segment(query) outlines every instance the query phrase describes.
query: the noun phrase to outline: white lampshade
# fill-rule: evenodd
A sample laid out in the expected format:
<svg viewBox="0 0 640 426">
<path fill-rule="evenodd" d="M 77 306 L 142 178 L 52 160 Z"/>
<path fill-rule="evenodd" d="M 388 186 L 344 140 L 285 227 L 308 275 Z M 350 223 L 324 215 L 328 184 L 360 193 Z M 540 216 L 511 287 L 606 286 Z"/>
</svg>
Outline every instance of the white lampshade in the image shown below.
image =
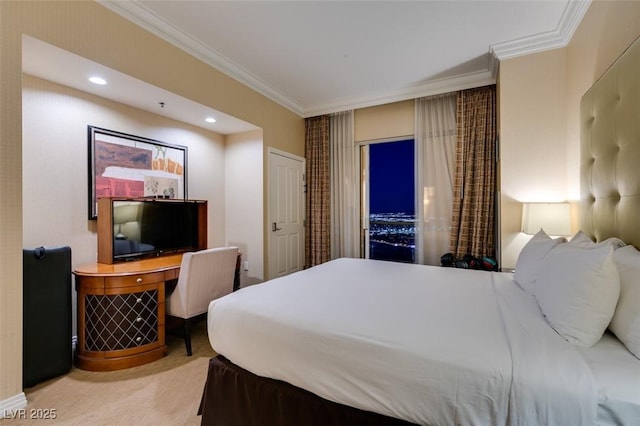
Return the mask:
<svg viewBox="0 0 640 426">
<path fill-rule="evenodd" d="M 549 235 L 562 236 L 566 236 L 571 235 L 571 228 L 570 207 L 569 203 L 523 203 L 522 226 L 522 232 L 533 235 L 542 229 Z"/>
</svg>

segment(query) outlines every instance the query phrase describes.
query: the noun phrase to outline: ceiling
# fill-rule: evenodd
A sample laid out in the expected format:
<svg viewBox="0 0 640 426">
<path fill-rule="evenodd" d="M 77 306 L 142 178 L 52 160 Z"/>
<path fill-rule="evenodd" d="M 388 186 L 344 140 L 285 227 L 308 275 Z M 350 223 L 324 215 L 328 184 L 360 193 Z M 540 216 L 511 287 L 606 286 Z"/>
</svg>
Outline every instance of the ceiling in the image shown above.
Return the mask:
<svg viewBox="0 0 640 426">
<path fill-rule="evenodd" d="M 303 117 L 371 106 L 494 83 L 498 62 L 505 59 L 566 46 L 589 6 L 591 0 L 508 0 L 384 1 L 304 1 L 96 0 L 101 4 L 207 63 Z M 147 87 L 150 105 L 137 107 L 168 116 L 169 101 L 163 110 L 158 109 L 158 99 L 169 99 L 167 93 L 152 94 L 157 88 Z M 132 104 L 125 97 L 141 92 L 129 89 L 123 91 L 117 101 Z M 38 76 L 56 81 L 55 72 L 49 70 Z M 238 132 L 232 125 L 228 130 L 212 129 L 224 134 Z M 239 127 L 256 128 L 248 123 L 239 122 Z M 129 84 L 146 84 L 129 80 Z"/>
<path fill-rule="evenodd" d="M 29 36 L 23 35 L 22 42 L 22 68 L 24 73 L 124 104 L 225 135 L 254 130 L 259 127 L 150 84 Z M 89 76 L 100 76 L 109 83 L 103 86 L 93 84 L 88 81 Z M 208 117 L 216 118 L 216 123 L 209 123 L 204 120 Z"/>
</svg>

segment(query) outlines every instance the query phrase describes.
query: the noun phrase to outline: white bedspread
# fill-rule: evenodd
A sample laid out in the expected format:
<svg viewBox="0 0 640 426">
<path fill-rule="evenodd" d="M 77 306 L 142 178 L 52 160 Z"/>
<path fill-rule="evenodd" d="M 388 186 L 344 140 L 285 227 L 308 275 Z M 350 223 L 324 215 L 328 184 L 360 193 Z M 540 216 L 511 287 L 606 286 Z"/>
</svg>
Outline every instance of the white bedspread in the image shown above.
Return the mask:
<svg viewBox="0 0 640 426">
<path fill-rule="evenodd" d="M 609 332 L 606 332 L 600 341 L 591 348 L 579 348 L 579 349 L 593 373 L 598 393 L 598 425 L 640 425 L 640 361 L 631 354 L 618 339 Z"/>
<path fill-rule="evenodd" d="M 258 375 L 283 380 L 332 401 L 421 424 L 436 425 L 596 425 L 597 395 L 590 370 L 577 350 L 554 332 L 545 322 L 534 300 L 513 283 L 511 274 L 495 273 L 357 259 L 339 259 L 288 276 L 246 288 L 210 303 L 208 321 L 209 339 L 214 350 L 236 364 Z"/>
</svg>

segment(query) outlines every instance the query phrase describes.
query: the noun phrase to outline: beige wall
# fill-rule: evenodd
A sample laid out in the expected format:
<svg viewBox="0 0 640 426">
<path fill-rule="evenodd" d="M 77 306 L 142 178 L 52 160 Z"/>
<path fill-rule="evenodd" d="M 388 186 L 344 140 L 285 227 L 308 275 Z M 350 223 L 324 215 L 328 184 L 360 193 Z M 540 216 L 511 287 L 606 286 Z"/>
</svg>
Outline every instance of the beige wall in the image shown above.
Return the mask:
<svg viewBox="0 0 640 426">
<path fill-rule="evenodd" d="M 501 165 L 500 173 L 501 265 L 506 268 L 514 267 L 519 253 L 530 236 L 520 233 L 522 201 L 571 201 L 574 205 L 579 199 L 579 102 L 582 95 L 635 38 L 640 35 L 640 2 L 622 1 L 594 1 L 567 47 L 512 59 L 501 62 L 498 84 L 499 126 Z M 414 104 L 412 100 L 397 103 L 361 109 L 354 112 L 354 134 L 356 142 L 414 135 Z M 576 206 L 572 205 L 574 232 L 578 224 Z"/>
<path fill-rule="evenodd" d="M 22 125 L 20 36 L 25 33 L 160 87 L 263 127 L 263 154 L 269 146 L 303 156 L 304 123 L 301 118 L 105 9 L 95 2 L 0 2 L 0 159 L 0 258 L 0 404 L 8 405 L 21 391 L 21 361 L 22 215 Z M 500 72 L 500 109 L 500 131 L 502 155 L 501 181 L 508 191 L 502 197 L 503 255 L 513 263 L 519 251 L 516 236 L 520 222 L 518 201 L 535 194 L 554 194 L 573 199 L 578 192 L 578 102 L 583 93 L 608 66 L 640 33 L 640 2 L 594 1 L 568 47 L 557 52 L 548 52 L 504 62 Z M 380 113 L 388 107 L 374 107 L 356 111 L 356 140 L 361 141 L 413 134 L 413 108 L 398 102 L 405 112 L 390 119 Z M 544 180 L 544 185 L 534 183 L 538 176 Z M 548 108 L 557 112 L 559 116 L 550 116 Z M 546 177 L 547 173 L 558 178 L 557 182 Z M 552 152 L 550 157 L 540 156 L 541 152 Z M 542 89 L 539 94 L 527 87 Z M 523 183 L 533 183 L 533 191 Z M 539 150 L 531 143 L 542 143 Z M 529 72 L 528 65 L 540 73 Z M 548 87 L 560 90 L 560 95 Z M 565 109 L 560 112 L 555 103 Z M 565 159 L 558 162 L 556 156 Z"/>
<path fill-rule="evenodd" d="M 506 268 L 514 267 L 519 251 L 527 240 L 527 235 L 520 233 L 521 202 L 562 201 L 567 200 L 567 159 L 565 138 L 566 130 L 566 49 L 559 49 L 504 61 L 500 65 L 500 126 L 501 201 L 501 265 Z"/>
<path fill-rule="evenodd" d="M 0 325 L 0 407 L 9 408 L 23 400 L 21 379 L 22 297 L 23 201 L 22 153 L 23 141 L 21 47 L 22 34 L 26 34 L 212 108 L 252 123 L 263 129 L 263 148 L 270 146 L 300 155 L 304 152 L 304 122 L 302 118 L 146 31 L 92 1 L 20 2 L 0 1 L 0 117 L 0 191 L 3 201 L 0 205 Z M 207 192 L 206 183 L 197 183 L 194 179 L 189 197 Z M 224 201 L 220 206 L 214 207 L 214 214 L 224 215 Z M 91 231 L 91 223 L 83 218 L 79 226 Z M 87 184 L 84 172 L 76 176 L 79 182 Z M 70 211 L 87 208 L 85 200 L 80 206 L 73 206 Z M 153 125 L 148 125 L 146 135 L 153 135 Z M 224 197 L 224 189 L 216 196 Z"/>
<path fill-rule="evenodd" d="M 579 164 L 580 118 L 578 105 L 582 96 L 634 40 L 640 36 L 640 1 L 598 1 L 593 2 L 567 48 L 567 133 L 568 175 L 569 194 L 572 199 L 579 199 Z"/>
<path fill-rule="evenodd" d="M 354 136 L 355 142 L 389 139 L 406 136 L 413 137 L 415 129 L 414 121 L 415 123 L 414 99 L 405 101 L 365 108 L 354 111 Z"/>
<path fill-rule="evenodd" d="M 500 135 L 501 157 L 501 232 L 502 266 L 514 267 L 520 250 L 529 238 L 520 232 L 521 201 L 578 201 L 579 194 L 579 101 L 585 92 L 609 66 L 640 34 L 640 2 L 610 1 L 593 1 L 583 20 L 566 48 L 508 60 L 500 63 Z M 578 224 L 574 219 L 574 232 Z"/>
</svg>

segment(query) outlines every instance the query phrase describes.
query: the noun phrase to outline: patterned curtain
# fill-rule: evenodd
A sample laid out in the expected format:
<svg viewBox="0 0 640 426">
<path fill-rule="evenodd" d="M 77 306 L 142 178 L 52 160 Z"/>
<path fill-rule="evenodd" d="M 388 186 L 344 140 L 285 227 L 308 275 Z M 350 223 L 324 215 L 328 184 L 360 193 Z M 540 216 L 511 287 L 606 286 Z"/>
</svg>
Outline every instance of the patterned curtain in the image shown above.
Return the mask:
<svg viewBox="0 0 640 426">
<path fill-rule="evenodd" d="M 459 92 L 457 100 L 457 127 L 456 160 L 450 251 L 459 259 L 467 253 L 477 257 L 488 256 L 495 257 L 495 218 L 496 158 L 496 87 L 493 85 Z"/>
<path fill-rule="evenodd" d="M 315 266 L 330 260 L 330 186 L 329 163 L 329 131 L 330 117 L 326 115 L 305 119 L 305 147 L 306 169 L 306 216 L 305 239 L 305 267 Z"/>
</svg>

